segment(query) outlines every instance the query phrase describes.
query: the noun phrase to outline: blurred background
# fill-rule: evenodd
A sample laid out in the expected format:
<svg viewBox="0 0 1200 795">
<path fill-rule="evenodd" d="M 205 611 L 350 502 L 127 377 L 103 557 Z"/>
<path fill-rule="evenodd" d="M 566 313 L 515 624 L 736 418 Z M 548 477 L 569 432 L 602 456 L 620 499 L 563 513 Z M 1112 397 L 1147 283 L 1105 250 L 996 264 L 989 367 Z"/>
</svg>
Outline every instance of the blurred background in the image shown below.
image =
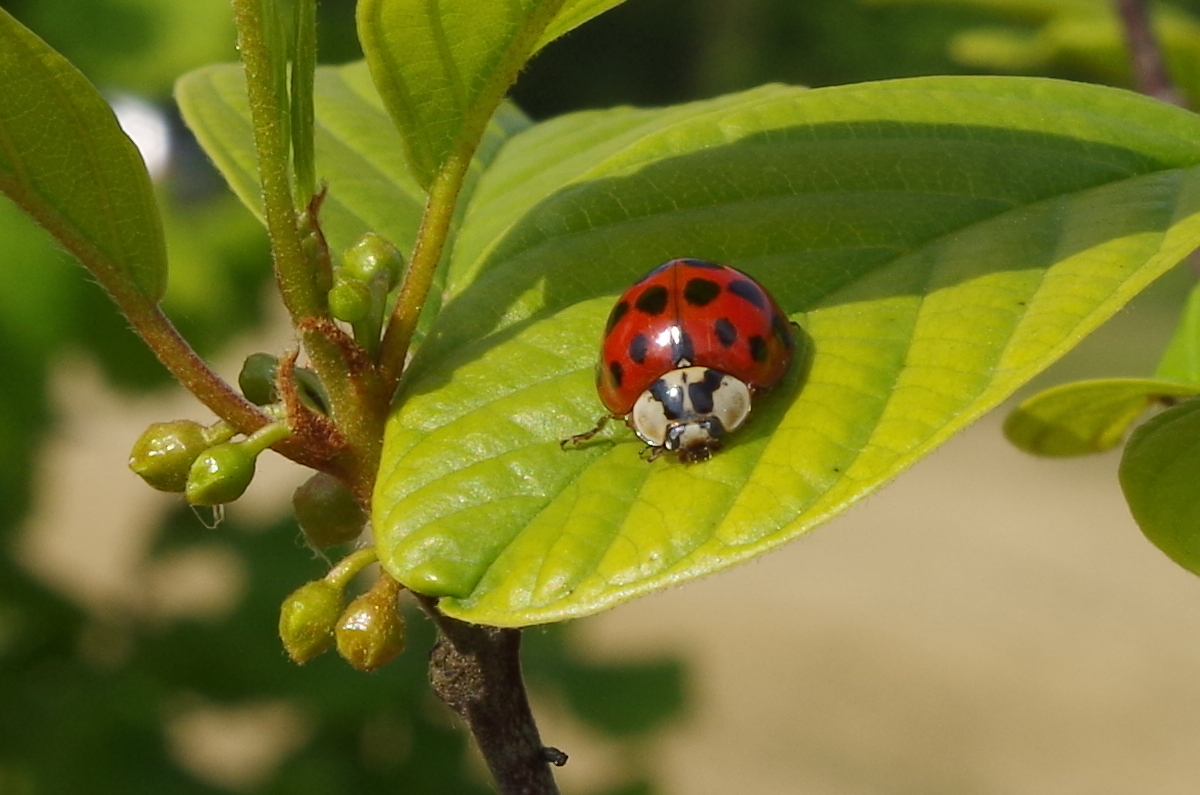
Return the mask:
<svg viewBox="0 0 1200 795">
<path fill-rule="evenodd" d="M 1195 793 L 1200 779 L 1200 583 L 1144 541 L 1126 511 L 1115 479 L 1117 454 L 1072 461 L 1042 461 L 1020 454 L 1002 441 L 998 411 L 828 527 L 756 562 L 590 619 L 526 633 L 526 665 L 544 740 L 572 754 L 560 777 L 564 792 L 612 795 L 748 792 L 832 795 L 967 793 Z M 486 778 L 462 734 L 423 684 L 431 628 L 414 617 L 410 650 L 379 674 L 357 674 L 329 654 L 301 669 L 287 661 L 274 635 L 280 599 L 327 566 L 303 546 L 286 506 L 304 472 L 280 460 L 266 461 L 250 492 L 215 531 L 172 498 L 152 492 L 124 468 L 131 441 L 153 420 L 209 417 L 175 388 L 85 273 L 3 199 L 0 204 L 0 673 L 0 795 L 243 793 L 318 795 L 487 793 Z M 1104 0 L 631 0 L 546 49 L 521 78 L 513 98 L 536 119 L 591 106 L 675 103 L 774 81 L 816 86 L 921 74 L 1033 73 L 1127 86 L 1123 39 Z M 152 167 L 165 216 L 172 267 L 167 309 L 195 345 L 232 379 L 246 354 L 291 343 L 269 285 L 265 234 L 226 189 L 184 129 L 169 97 L 175 76 L 203 64 L 235 58 L 228 0 L 0 0 L 3 6 L 76 63 L 108 96 Z M 1184 264 L 1032 386 L 1083 377 L 1151 374 L 1195 274 Z M 1158 7 L 1174 76 L 1195 104 L 1200 94 L 1200 0 Z M 358 58 L 352 0 L 322 0 L 321 60 L 335 64 Z"/>
</svg>

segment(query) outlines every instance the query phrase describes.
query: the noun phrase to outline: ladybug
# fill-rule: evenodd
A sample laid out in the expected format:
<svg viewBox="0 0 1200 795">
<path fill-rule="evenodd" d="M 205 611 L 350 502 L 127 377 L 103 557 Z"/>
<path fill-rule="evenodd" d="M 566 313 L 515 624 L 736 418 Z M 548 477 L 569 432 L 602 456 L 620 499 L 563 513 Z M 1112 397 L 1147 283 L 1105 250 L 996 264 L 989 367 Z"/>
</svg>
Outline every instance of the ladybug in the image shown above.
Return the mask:
<svg viewBox="0 0 1200 795">
<path fill-rule="evenodd" d="M 596 376 L 599 397 L 610 413 L 601 417 L 595 429 L 564 440 L 563 444 L 577 444 L 597 434 L 610 419 L 621 419 L 646 443 L 649 461 L 668 451 L 685 463 L 705 460 L 721 447 L 723 437 L 746 423 L 753 397 L 775 386 L 789 368 L 796 345 L 791 324 L 769 293 L 752 278 L 732 267 L 698 259 L 673 259 L 654 269 L 623 293 L 611 311 L 604 333 Z"/>
</svg>

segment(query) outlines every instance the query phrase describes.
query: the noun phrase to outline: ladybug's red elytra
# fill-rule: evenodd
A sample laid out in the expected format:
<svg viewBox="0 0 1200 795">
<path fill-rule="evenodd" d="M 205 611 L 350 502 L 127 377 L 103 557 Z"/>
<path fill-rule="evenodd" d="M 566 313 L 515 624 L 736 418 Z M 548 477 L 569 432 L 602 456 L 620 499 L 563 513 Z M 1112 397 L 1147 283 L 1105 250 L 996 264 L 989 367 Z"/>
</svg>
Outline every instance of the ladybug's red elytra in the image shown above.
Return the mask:
<svg viewBox="0 0 1200 795">
<path fill-rule="evenodd" d="M 608 318 L 597 369 L 597 389 L 608 412 L 594 429 L 564 441 L 574 445 L 594 436 L 611 419 L 622 419 L 649 447 L 651 461 L 664 451 L 676 453 L 683 463 L 708 459 L 721 445 L 722 437 L 742 426 L 750 413 L 752 398 L 774 386 L 789 369 L 795 345 L 791 324 L 769 293 L 752 278 L 732 267 L 696 259 L 673 259 L 656 268 L 629 288 L 618 300 Z"/>
</svg>

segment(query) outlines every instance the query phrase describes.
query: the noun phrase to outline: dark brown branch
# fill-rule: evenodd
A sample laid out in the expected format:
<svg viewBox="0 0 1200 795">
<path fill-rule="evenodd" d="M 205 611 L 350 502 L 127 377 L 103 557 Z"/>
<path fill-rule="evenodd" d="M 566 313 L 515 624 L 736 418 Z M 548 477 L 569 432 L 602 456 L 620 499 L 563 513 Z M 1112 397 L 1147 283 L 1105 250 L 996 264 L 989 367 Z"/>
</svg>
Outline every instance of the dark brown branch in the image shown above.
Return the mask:
<svg viewBox="0 0 1200 795">
<path fill-rule="evenodd" d="M 1121 19 L 1130 53 L 1131 66 L 1137 90 L 1151 97 L 1182 107 L 1187 105 L 1186 99 L 1173 85 L 1168 72 L 1162 50 L 1154 33 L 1150 16 L 1144 0 L 1115 0 L 1116 8 Z"/>
<path fill-rule="evenodd" d="M 438 624 L 441 633 L 430 658 L 430 681 L 437 696 L 465 721 L 494 779 L 500 795 L 558 795 L 558 790 L 550 770 L 550 763 L 561 765 L 567 756 L 542 744 L 529 704 L 520 668 L 520 631 L 467 624 L 442 615 L 433 600 L 421 598 L 422 605 Z"/>
</svg>

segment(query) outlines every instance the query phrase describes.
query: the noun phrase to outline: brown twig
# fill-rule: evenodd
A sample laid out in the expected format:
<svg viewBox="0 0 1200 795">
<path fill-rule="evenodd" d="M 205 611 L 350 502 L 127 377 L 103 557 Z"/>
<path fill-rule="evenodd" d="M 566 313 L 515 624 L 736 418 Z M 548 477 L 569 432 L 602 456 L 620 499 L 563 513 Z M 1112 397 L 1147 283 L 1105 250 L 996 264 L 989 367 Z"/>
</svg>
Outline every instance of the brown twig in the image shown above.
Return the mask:
<svg viewBox="0 0 1200 795">
<path fill-rule="evenodd" d="M 1187 99 L 1173 86 L 1159 42 L 1154 32 L 1150 15 L 1144 0 L 1115 0 L 1116 9 L 1122 22 L 1130 54 L 1131 66 L 1136 87 L 1141 93 L 1181 107 L 1186 107 Z"/>
<path fill-rule="evenodd" d="M 520 668 L 520 630 L 480 626 L 458 621 L 441 614 L 432 598 L 418 597 L 422 606 L 436 622 L 441 632 L 430 658 L 430 680 L 434 691 L 467 725 L 492 775 L 500 795 L 559 795 L 549 766 L 565 764 L 566 754 L 542 744 L 529 704 Z"/>
</svg>

